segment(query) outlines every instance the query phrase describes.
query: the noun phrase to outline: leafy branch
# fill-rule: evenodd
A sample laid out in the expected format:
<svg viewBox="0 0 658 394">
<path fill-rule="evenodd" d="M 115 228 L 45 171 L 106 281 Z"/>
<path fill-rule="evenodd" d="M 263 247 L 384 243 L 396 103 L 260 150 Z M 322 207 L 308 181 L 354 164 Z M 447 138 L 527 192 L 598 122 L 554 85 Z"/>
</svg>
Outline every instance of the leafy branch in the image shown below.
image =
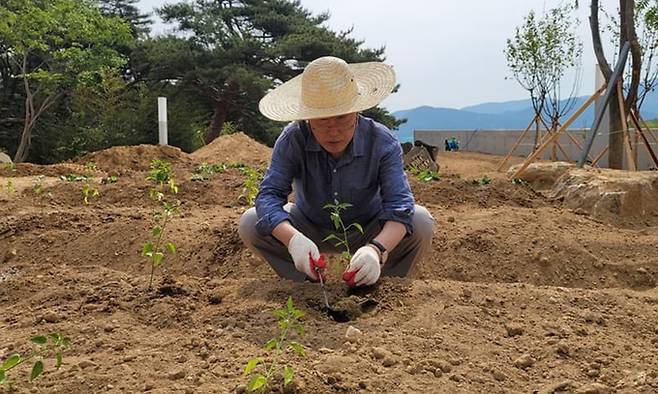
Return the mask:
<svg viewBox="0 0 658 394">
<path fill-rule="evenodd" d="M 10 355 L 0 366 L 0 384 L 8 384 L 11 390 L 11 383 L 8 377 L 8 372 L 24 363 L 31 363 L 34 359 L 34 363 L 31 369 L 29 380 L 31 382 L 42 374 L 44 370 L 44 359 L 51 357 L 55 357 L 55 366 L 58 370 L 62 364 L 62 351 L 70 346 L 70 340 L 58 333 L 52 333 L 45 336 L 35 336 L 30 339 L 31 343 L 36 346 L 32 351 L 23 356 L 17 353 Z"/>
</svg>

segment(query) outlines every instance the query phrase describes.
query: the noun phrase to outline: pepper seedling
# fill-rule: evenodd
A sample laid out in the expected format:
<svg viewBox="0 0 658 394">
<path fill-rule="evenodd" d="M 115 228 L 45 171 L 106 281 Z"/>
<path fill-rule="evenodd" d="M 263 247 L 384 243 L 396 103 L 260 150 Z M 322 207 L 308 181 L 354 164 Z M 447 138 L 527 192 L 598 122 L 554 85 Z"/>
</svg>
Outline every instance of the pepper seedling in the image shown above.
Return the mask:
<svg viewBox="0 0 658 394">
<path fill-rule="evenodd" d="M 30 340 L 34 347 L 32 351 L 24 355 L 16 353 L 12 354 L 0 364 L 0 384 L 7 384 L 12 392 L 12 384 L 8 377 L 8 372 L 20 366 L 21 364 L 34 362 L 29 377 L 30 382 L 34 380 L 42 374 L 44 370 L 44 359 L 50 357 L 54 357 L 55 361 L 55 368 L 58 369 L 62 366 L 62 352 L 70 346 L 70 339 L 58 333 L 52 333 L 45 336 L 33 336 Z"/>
<path fill-rule="evenodd" d="M 274 376 L 280 367 L 279 363 L 281 358 L 287 350 L 292 350 L 300 356 L 305 357 L 305 352 L 304 348 L 300 343 L 290 340 L 289 336 L 291 332 L 296 332 L 299 336 L 304 336 L 304 328 L 300 320 L 306 313 L 294 307 L 292 297 L 289 297 L 284 308 L 276 310 L 273 313 L 277 320 L 278 325 L 280 329 L 280 334 L 276 337 L 266 342 L 264 346 L 266 350 L 274 352 L 273 358 L 270 364 L 266 365 L 264 359 L 259 357 L 253 358 L 248 361 L 243 374 L 245 376 L 250 376 L 249 382 L 246 388 L 251 392 L 258 392 L 265 393 L 272 382 Z M 291 383 L 294 378 L 294 371 L 292 366 L 285 363 L 282 368 L 283 382 L 284 387 Z M 257 370 L 262 370 L 263 372 L 253 373 Z"/>
</svg>

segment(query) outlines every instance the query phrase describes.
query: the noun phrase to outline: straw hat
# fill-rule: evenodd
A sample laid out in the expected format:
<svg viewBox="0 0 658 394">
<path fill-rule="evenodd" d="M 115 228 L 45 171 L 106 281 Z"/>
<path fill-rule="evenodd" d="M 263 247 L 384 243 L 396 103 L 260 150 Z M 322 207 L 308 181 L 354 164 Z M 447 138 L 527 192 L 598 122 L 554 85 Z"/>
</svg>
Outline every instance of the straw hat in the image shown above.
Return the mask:
<svg viewBox="0 0 658 394">
<path fill-rule="evenodd" d="M 395 85 L 395 74 L 391 66 L 378 62 L 359 63 L 349 64 L 339 58 L 327 56 L 319 58 L 308 64 L 301 75 L 297 76 L 269 92 L 259 103 L 259 109 L 261 113 L 272 120 L 281 121 L 290 121 L 330 117 L 364 110 L 377 105 L 391 93 Z"/>
</svg>

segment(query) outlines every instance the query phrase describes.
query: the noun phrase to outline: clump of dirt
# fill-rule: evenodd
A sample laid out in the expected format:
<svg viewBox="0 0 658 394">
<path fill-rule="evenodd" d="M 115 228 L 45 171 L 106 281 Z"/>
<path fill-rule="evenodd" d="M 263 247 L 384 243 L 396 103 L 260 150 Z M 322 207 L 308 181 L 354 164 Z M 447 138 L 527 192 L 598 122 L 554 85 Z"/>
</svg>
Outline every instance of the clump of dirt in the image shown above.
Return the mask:
<svg viewBox="0 0 658 394">
<path fill-rule="evenodd" d="M 245 164 L 261 166 L 269 164 L 272 149 L 254 140 L 242 132 L 235 134 L 220 136 L 209 144 L 194 152 L 190 155 L 193 159 L 199 162 L 217 163 L 222 162 L 240 162 Z"/>
<path fill-rule="evenodd" d="M 192 161 L 187 153 L 176 147 L 165 145 L 151 145 L 144 144 L 133 146 L 118 146 L 95 152 L 79 157 L 73 160 L 76 163 L 84 164 L 90 162 L 95 163 L 98 168 L 107 171 L 118 171 L 122 170 L 145 171 L 149 170 L 151 161 L 157 159 L 180 164 L 190 164 Z"/>
</svg>

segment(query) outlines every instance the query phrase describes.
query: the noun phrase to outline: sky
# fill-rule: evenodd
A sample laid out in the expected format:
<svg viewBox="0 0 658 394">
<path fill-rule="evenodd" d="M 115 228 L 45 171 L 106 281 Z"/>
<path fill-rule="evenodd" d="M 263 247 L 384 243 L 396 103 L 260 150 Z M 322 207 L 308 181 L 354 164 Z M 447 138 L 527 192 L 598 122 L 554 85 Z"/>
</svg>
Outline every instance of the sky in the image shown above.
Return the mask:
<svg viewBox="0 0 658 394">
<path fill-rule="evenodd" d="M 332 16 L 326 23 L 333 31 L 341 31 L 354 26 L 353 37 L 364 41 L 364 47 L 374 48 L 385 46 L 386 62 L 394 67 L 400 89 L 381 104 L 390 111 L 404 110 L 426 105 L 436 107 L 460 108 L 481 103 L 525 99 L 530 97 L 510 75 L 503 52 L 508 37 L 509 39 L 531 9 L 538 13 L 573 0 L 408 0 L 402 1 L 380 0 L 302 0 L 301 5 L 316 14 L 328 10 Z M 592 95 L 595 83 L 594 73 L 596 61 L 593 52 L 588 20 L 590 2 L 581 0 L 577 15 L 580 23 L 577 29 L 583 45 L 583 54 L 578 95 Z M 161 5 L 178 1 L 142 0 L 138 5 L 143 11 L 150 12 Z M 602 7 L 611 12 L 615 12 L 618 0 L 601 0 Z M 169 27 L 158 23 L 153 29 L 154 34 L 166 32 Z M 608 48 L 608 61 L 612 49 Z M 570 73 L 570 81 L 576 73 Z"/>
</svg>

